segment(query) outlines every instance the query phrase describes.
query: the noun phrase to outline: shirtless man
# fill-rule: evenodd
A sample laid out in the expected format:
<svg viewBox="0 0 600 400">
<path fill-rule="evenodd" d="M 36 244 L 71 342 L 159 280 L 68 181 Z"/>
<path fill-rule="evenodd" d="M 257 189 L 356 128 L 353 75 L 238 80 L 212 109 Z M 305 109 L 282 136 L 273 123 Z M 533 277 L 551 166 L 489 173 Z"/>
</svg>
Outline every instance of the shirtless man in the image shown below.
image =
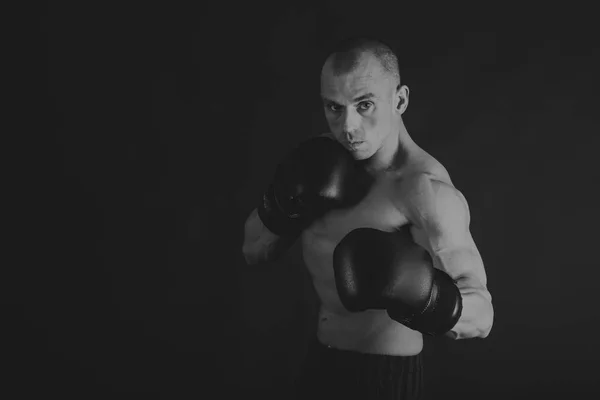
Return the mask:
<svg viewBox="0 0 600 400">
<path fill-rule="evenodd" d="M 298 389 L 301 398 L 414 399 L 421 397 L 423 334 L 460 339 L 488 337 L 493 324 L 494 314 L 483 262 L 469 230 L 469 209 L 465 198 L 454 186 L 445 168 L 411 139 L 401 118 L 408 106 L 409 88 L 401 84 L 397 58 L 390 48 L 377 40 L 359 38 L 345 41 L 332 51 L 324 63 L 321 75 L 321 95 L 330 132 L 309 140 L 279 166 L 263 202 L 246 220 L 243 250 L 248 265 L 273 260 L 300 238 L 304 261 L 312 277 L 320 302 L 317 336 L 309 348 Z"/>
</svg>

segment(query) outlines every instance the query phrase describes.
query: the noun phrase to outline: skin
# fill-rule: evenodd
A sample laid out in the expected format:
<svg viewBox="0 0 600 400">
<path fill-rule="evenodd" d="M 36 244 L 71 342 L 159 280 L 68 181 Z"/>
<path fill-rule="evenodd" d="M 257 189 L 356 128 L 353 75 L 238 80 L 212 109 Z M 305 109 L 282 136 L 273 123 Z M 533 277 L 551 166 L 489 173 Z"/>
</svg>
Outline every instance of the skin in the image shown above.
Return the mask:
<svg viewBox="0 0 600 400">
<path fill-rule="evenodd" d="M 407 86 L 399 84 L 398 80 L 384 70 L 378 60 L 367 52 L 362 58 L 358 66 L 348 74 L 336 75 L 333 70 L 331 59 L 327 60 L 321 73 L 321 97 L 323 101 L 325 116 L 333 137 L 354 153 L 355 159 L 368 160 L 369 168 L 375 171 L 386 169 L 392 165 L 397 152 L 400 143 L 405 147 L 415 147 L 403 124 L 401 116 L 408 106 L 409 90 Z M 357 147 L 351 144 L 358 141 L 363 143 Z M 402 136 L 402 141 L 397 140 Z"/>
<path fill-rule="evenodd" d="M 374 354 L 407 355 L 418 354 L 423 348 L 423 335 L 391 319 L 384 310 L 369 310 L 353 314 L 344 309 L 338 297 L 333 276 L 332 256 L 336 245 L 352 230 L 361 227 L 370 227 L 391 233 L 406 224 L 411 224 L 411 232 L 416 243 L 428 250 L 436 267 L 446 272 L 455 280 L 463 299 L 463 312 L 461 318 L 447 336 L 454 339 L 486 338 L 492 329 L 494 313 L 482 259 L 469 230 L 470 215 L 466 199 L 453 185 L 446 169 L 411 139 L 401 117 L 408 107 L 409 89 L 385 70 L 374 56 L 367 52 L 362 55 L 357 67 L 347 73 L 335 74 L 331 60 L 325 61 L 321 76 L 321 95 L 330 132 L 326 134 L 344 145 L 357 160 L 361 160 L 375 181 L 370 193 L 354 208 L 331 212 L 305 230 L 301 236 L 303 257 L 320 300 L 320 306 L 317 336 L 322 343 L 336 348 Z M 244 254 L 249 265 L 274 259 L 287 246 L 263 226 L 254 210 L 247 221 Z"/>
</svg>

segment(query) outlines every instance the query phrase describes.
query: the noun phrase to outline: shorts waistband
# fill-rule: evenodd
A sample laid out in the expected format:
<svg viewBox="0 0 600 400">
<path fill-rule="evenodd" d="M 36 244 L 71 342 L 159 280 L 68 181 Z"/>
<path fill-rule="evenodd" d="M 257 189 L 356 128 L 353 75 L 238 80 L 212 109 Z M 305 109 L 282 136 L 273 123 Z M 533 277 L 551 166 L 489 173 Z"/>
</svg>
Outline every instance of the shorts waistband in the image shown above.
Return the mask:
<svg viewBox="0 0 600 400">
<path fill-rule="evenodd" d="M 321 342 L 318 338 L 313 338 L 311 345 L 317 352 L 326 354 L 344 356 L 350 356 L 366 358 L 381 357 L 404 358 L 417 358 L 422 357 L 422 351 L 417 354 L 413 355 L 398 355 L 375 353 L 367 353 L 354 350 L 345 349 L 341 349 Z"/>
</svg>

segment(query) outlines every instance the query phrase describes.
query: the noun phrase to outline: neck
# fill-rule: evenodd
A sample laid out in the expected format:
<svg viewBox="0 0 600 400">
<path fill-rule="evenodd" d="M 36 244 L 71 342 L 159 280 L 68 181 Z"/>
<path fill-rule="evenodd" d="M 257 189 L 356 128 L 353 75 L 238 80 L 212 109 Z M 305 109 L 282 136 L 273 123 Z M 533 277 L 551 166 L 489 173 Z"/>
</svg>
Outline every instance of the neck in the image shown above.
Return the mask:
<svg viewBox="0 0 600 400">
<path fill-rule="evenodd" d="M 379 151 L 372 157 L 366 161 L 366 168 L 373 173 L 393 170 L 398 169 L 404 165 L 408 155 L 417 146 L 408 133 L 405 127 L 401 120 L 398 128 L 387 136 Z"/>
</svg>

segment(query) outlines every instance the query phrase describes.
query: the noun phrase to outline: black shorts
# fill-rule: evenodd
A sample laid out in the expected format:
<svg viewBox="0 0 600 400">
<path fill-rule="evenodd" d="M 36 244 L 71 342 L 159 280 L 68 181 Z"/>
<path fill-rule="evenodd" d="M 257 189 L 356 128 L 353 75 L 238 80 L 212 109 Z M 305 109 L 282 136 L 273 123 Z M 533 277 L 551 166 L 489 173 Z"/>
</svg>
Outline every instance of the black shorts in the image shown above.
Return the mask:
<svg viewBox="0 0 600 400">
<path fill-rule="evenodd" d="M 297 399 L 325 399 L 329 400 L 336 399 L 367 399 L 371 400 L 386 399 L 392 400 L 407 399 L 420 399 L 422 395 L 423 375 L 423 359 L 422 352 L 414 356 L 395 356 L 371 354 L 365 354 L 352 351 L 334 349 L 324 345 L 316 339 L 309 345 L 304 364 L 296 381 Z"/>
</svg>

